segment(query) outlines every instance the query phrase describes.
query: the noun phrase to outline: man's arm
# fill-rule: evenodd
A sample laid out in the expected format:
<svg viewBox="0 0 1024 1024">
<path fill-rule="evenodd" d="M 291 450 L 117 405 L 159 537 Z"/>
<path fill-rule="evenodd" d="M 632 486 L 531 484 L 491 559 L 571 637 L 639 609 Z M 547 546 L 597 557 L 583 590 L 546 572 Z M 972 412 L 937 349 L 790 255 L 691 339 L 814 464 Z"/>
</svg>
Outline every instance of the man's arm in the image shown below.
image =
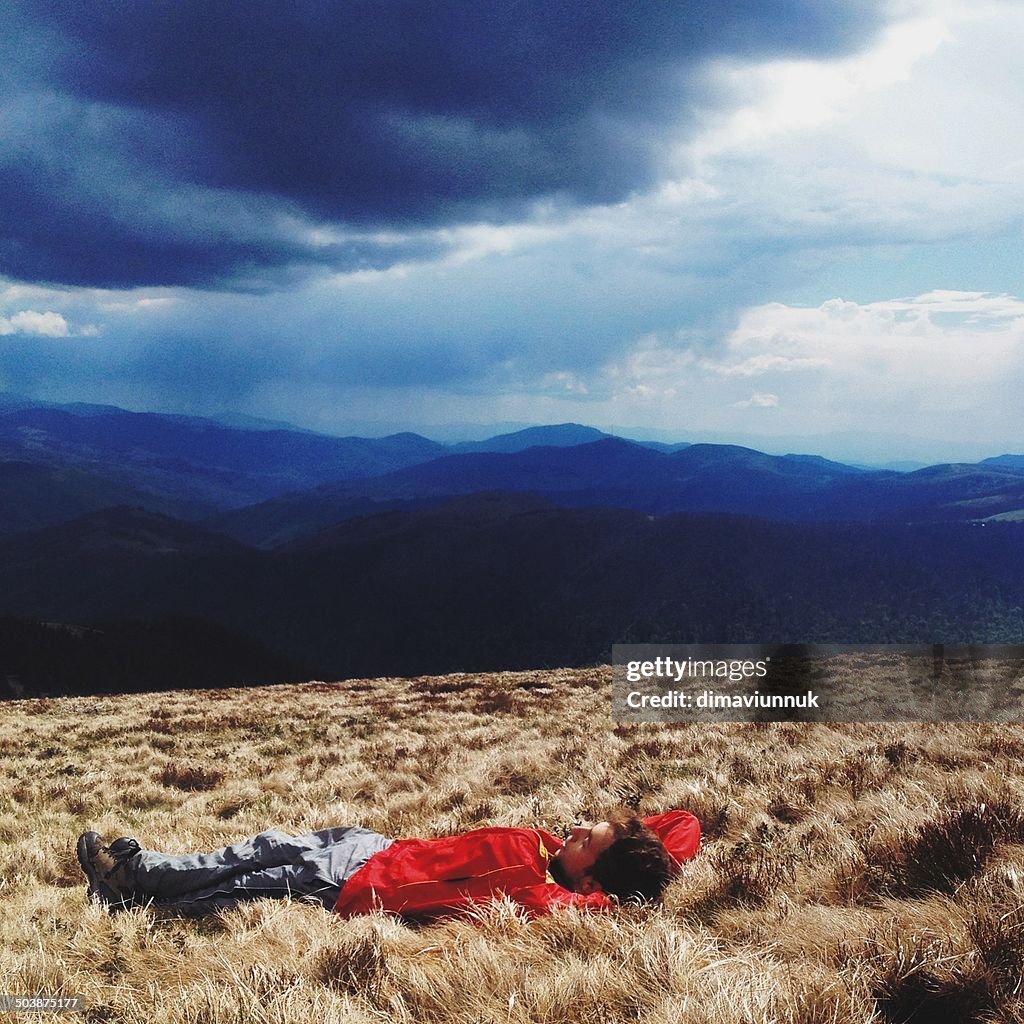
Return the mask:
<svg viewBox="0 0 1024 1024">
<path fill-rule="evenodd" d="M 573 907 L 595 911 L 606 911 L 612 909 L 614 905 L 605 894 L 598 892 L 587 894 L 574 892 L 554 883 L 547 882 L 515 889 L 508 894 L 513 901 L 526 909 L 531 918 L 540 916 L 557 909 Z"/>
<path fill-rule="evenodd" d="M 644 824 L 660 838 L 675 863 L 677 871 L 683 862 L 695 856 L 699 850 L 701 839 L 701 828 L 698 819 L 690 812 L 683 810 L 674 810 L 644 818 Z"/>
</svg>

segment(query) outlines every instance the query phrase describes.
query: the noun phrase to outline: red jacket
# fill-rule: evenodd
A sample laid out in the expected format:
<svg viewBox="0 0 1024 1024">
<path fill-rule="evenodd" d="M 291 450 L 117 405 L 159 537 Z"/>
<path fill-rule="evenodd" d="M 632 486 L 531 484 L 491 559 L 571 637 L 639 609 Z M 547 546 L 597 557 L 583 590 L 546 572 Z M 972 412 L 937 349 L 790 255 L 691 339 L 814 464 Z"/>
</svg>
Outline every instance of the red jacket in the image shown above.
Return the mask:
<svg viewBox="0 0 1024 1024">
<path fill-rule="evenodd" d="M 378 908 L 415 918 L 427 918 L 466 910 L 474 905 L 505 894 L 535 916 L 559 907 L 611 908 L 612 902 L 601 892 L 587 895 L 570 891 L 555 883 L 548 871 L 548 861 L 563 845 L 562 840 L 541 829 L 489 827 L 459 835 L 428 840 L 418 839 L 399 840 L 373 857 L 345 883 L 333 909 L 346 918 Z M 673 811 L 645 819 L 645 824 L 660 835 L 677 863 L 697 853 L 701 832 L 697 820 L 686 811 Z"/>
</svg>

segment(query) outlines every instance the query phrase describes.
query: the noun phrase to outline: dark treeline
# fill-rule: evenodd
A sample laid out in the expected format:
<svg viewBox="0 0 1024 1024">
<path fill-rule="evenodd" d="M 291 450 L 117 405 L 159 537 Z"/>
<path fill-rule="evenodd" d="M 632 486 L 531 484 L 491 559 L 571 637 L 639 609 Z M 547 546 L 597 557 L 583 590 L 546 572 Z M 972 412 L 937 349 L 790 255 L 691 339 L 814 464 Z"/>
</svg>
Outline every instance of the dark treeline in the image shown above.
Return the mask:
<svg viewBox="0 0 1024 1024">
<path fill-rule="evenodd" d="M 308 679 L 310 674 L 297 662 L 273 653 L 260 644 L 211 623 L 181 618 L 140 621 L 100 622 L 87 627 L 37 622 L 4 615 L 0 620 L 0 698 L 135 692 L 151 690 L 264 684 Z"/>
<path fill-rule="evenodd" d="M 478 495 L 429 510 L 390 513 L 352 521 L 286 548 L 267 553 L 197 533 L 192 544 L 180 523 L 126 510 L 89 523 L 76 544 L 74 530 L 53 531 L 38 548 L 0 549 L 0 612 L 25 618 L 90 626 L 96 619 L 118 622 L 93 639 L 51 629 L 28 642 L 9 624 L 6 651 L 23 651 L 17 668 L 0 667 L 0 674 L 19 676 L 27 692 L 56 692 L 280 681 L 302 677 L 330 678 L 579 665 L 607 661 L 614 642 L 1024 643 L 1024 526 L 1016 524 L 798 524 L 719 516 L 650 516 L 624 510 L 556 508 L 522 496 Z"/>
</svg>

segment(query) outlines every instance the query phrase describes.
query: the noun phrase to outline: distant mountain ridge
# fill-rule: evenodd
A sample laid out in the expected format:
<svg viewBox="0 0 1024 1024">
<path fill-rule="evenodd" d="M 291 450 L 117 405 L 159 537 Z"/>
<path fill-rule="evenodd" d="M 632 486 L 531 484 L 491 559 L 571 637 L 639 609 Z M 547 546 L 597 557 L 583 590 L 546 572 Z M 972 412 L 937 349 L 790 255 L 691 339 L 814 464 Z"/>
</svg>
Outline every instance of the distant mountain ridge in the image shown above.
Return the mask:
<svg viewBox="0 0 1024 1024">
<path fill-rule="evenodd" d="M 658 516 L 679 513 L 722 513 L 788 521 L 878 521 L 899 522 L 966 521 L 1011 516 L 1024 508 L 1024 471 L 974 466 L 937 466 L 907 474 L 859 469 L 814 456 L 772 456 L 737 446 L 694 444 L 669 454 L 614 437 L 567 448 L 534 448 L 508 453 L 485 452 L 450 455 L 371 478 L 324 485 L 309 492 L 299 492 L 209 518 L 207 525 L 247 543 L 268 547 L 298 538 L 354 516 L 398 508 L 413 509 L 481 491 L 505 491 L 531 494 L 562 506 L 623 508 Z"/>
<path fill-rule="evenodd" d="M 1024 472 L 1024 454 L 1004 454 L 999 456 L 987 458 L 978 463 L 979 466 L 983 466 L 1014 471 Z"/>
<path fill-rule="evenodd" d="M 450 447 L 409 432 L 381 438 L 336 438 L 297 429 L 266 429 L 247 420 L 243 429 L 199 417 L 131 412 L 101 405 L 40 403 L 0 394 L 0 537 L 115 505 L 139 506 L 154 512 L 197 521 L 246 543 L 269 547 L 286 544 L 350 518 L 394 510 L 422 508 L 482 490 L 527 493 L 567 507 L 614 507 L 660 516 L 679 512 L 737 514 L 792 521 L 940 521 L 1024 519 L 1024 456 L 1007 454 L 972 464 L 935 465 L 907 473 L 850 466 L 810 454 L 771 455 L 738 445 L 635 442 L 575 423 L 530 428 Z"/>
<path fill-rule="evenodd" d="M 203 419 L 95 408 L 82 413 L 63 408 L 31 407 L 0 411 L 0 452 L 4 457 L 88 473 L 129 490 L 150 496 L 153 508 L 173 502 L 195 506 L 197 518 L 217 510 L 245 505 L 276 495 L 334 480 L 371 476 L 434 457 L 447 451 L 442 445 L 410 433 L 381 438 L 337 438 L 295 430 L 261 430 L 232 428 Z"/>
<path fill-rule="evenodd" d="M 456 443 L 448 446 L 453 454 L 476 453 L 474 452 L 510 453 L 522 451 L 532 447 L 571 447 L 609 438 L 613 436 L 595 428 L 573 423 L 531 427 L 510 433 L 497 435 L 482 441 L 469 441 Z"/>
</svg>

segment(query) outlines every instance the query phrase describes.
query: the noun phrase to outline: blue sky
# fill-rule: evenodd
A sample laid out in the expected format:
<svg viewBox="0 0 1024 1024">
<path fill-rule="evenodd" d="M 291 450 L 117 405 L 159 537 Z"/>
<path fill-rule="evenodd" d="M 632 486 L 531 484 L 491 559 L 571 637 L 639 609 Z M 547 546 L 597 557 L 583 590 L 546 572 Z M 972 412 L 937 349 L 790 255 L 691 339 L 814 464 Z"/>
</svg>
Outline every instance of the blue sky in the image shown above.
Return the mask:
<svg viewBox="0 0 1024 1024">
<path fill-rule="evenodd" d="M 0 389 L 52 400 L 97 400 L 134 408 L 213 414 L 233 410 L 335 432 L 488 433 L 463 424 L 576 422 L 687 439 L 709 438 L 851 458 L 959 458 L 1024 450 L 1018 383 L 1024 378 L 1024 285 L 1020 280 L 1024 169 L 1024 89 L 1019 71 L 1024 9 L 1008 2 L 648 2 L 245 4 L 158 0 L 142 5 L 13 2 L 0 31 Z"/>
</svg>

